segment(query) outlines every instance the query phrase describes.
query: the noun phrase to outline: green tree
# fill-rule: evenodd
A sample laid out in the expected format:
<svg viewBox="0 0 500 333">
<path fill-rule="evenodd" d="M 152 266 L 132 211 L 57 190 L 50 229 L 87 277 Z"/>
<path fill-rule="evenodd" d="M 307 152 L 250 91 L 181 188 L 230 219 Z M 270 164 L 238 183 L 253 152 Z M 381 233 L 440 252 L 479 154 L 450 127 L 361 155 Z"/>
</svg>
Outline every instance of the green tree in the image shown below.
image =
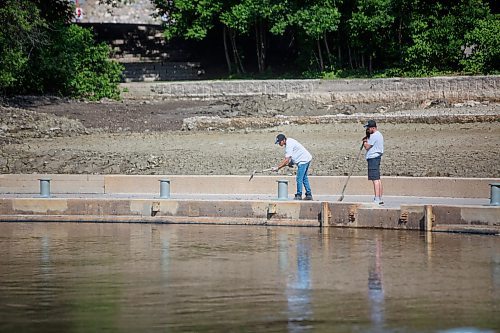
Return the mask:
<svg viewBox="0 0 500 333">
<path fill-rule="evenodd" d="M 409 33 L 410 25 L 413 19 L 415 9 L 419 0 L 392 0 L 391 2 L 392 12 L 395 18 L 394 20 L 394 24 L 392 29 L 395 33 L 392 40 L 394 46 L 393 50 L 391 50 L 399 66 L 403 63 L 403 49 L 410 41 L 409 37 Z M 388 63 L 385 65 L 393 65 Z"/>
<path fill-rule="evenodd" d="M 165 27 L 165 35 L 168 40 L 177 37 L 181 37 L 186 39 L 201 40 L 207 37 L 208 32 L 218 26 L 223 26 L 222 37 L 224 44 L 226 61 L 228 65 L 229 72 L 232 72 L 233 64 L 238 73 L 245 72 L 240 49 L 238 45 L 238 36 L 254 36 L 257 65 L 259 72 L 263 72 L 266 66 L 267 36 L 270 28 L 276 33 L 282 32 L 283 20 L 287 18 L 283 13 L 287 7 L 286 1 L 270 0 L 232 0 L 228 1 L 218 0 L 180 0 L 174 1 L 152 0 L 159 10 L 159 14 L 166 18 Z"/>
<path fill-rule="evenodd" d="M 431 3 L 420 0 L 415 10 L 410 28 L 410 35 L 411 41 L 404 50 L 404 67 L 415 75 L 426 75 L 433 72 L 447 70 L 455 71 L 459 70 L 459 63 L 463 56 L 463 47 L 466 43 L 465 38 L 466 34 L 474 29 L 483 18 L 489 15 L 489 7 L 481 0 L 437 1 Z"/>
<path fill-rule="evenodd" d="M 206 38 L 209 32 L 215 28 L 220 22 L 220 14 L 232 5 L 234 1 L 212 0 L 178 0 L 174 1 L 152 0 L 158 10 L 159 15 L 164 19 L 165 37 L 170 40 L 174 38 L 178 38 L 196 40 L 202 40 Z M 236 44 L 236 37 L 234 31 L 228 30 L 227 26 L 224 26 L 222 37 L 224 45 L 226 62 L 230 73 L 232 72 L 232 65 L 235 64 L 238 72 L 242 69 L 242 66 Z M 229 37 L 230 44 L 226 43 Z"/>
<path fill-rule="evenodd" d="M 373 64 L 373 58 L 376 54 L 377 50 L 381 49 L 388 44 L 390 28 L 393 23 L 395 18 L 392 13 L 390 0 L 360 0 L 356 2 L 356 7 L 349 21 L 348 21 L 352 46 L 360 49 L 362 53 L 361 58 L 361 67 L 364 67 L 364 56 L 368 54 L 368 70 L 371 75 Z"/>
<path fill-rule="evenodd" d="M 60 25 L 51 37 L 51 45 L 39 51 L 37 61 L 37 67 L 32 69 L 33 77 L 32 82 L 39 80 L 43 88 L 43 92 L 47 92 L 92 100 L 98 100 L 104 98 L 119 98 L 118 82 L 120 82 L 123 66 L 109 59 L 110 49 L 108 45 L 95 43 L 91 30 L 75 25 Z"/>
<path fill-rule="evenodd" d="M 121 73 L 121 66 L 108 59 L 110 51 L 109 47 L 103 44 L 96 44 L 90 31 L 69 23 L 73 10 L 72 4 L 65 0 L 54 0 L 50 1 L 36 0 L 6 0 L 0 4 L 0 20 L 2 24 L 0 31 L 0 92 L 5 94 L 20 93 L 55 93 L 69 96 L 96 99 L 105 97 L 118 98 L 119 94 L 118 85 Z"/>
<path fill-rule="evenodd" d="M 244 35 L 249 35 L 253 33 L 255 44 L 255 49 L 258 69 L 259 73 L 265 72 L 266 66 L 268 43 L 267 33 L 272 32 L 275 34 L 282 34 L 288 23 L 287 14 L 289 6 L 287 1 L 273 0 L 242 0 L 231 6 L 228 10 L 221 14 L 221 22 L 230 29 Z"/>
<path fill-rule="evenodd" d="M 174 1 L 152 0 L 158 9 L 160 13 L 165 19 L 165 35 L 167 39 L 171 39 L 175 37 L 181 36 L 187 39 L 200 40 L 204 39 L 209 31 L 213 29 L 218 20 L 218 16 L 223 7 L 223 0 L 178 0 Z"/>
<path fill-rule="evenodd" d="M 313 1 L 309 3 L 304 3 L 300 2 L 302 6 L 297 10 L 293 16 L 293 21 L 298 29 L 304 32 L 307 37 L 313 39 L 316 45 L 319 67 L 321 71 L 324 71 L 325 66 L 322 54 L 323 54 L 322 45 L 321 41 L 322 41 L 329 61 L 333 58 L 328 42 L 328 34 L 337 30 L 340 20 L 340 13 L 334 1 L 323 1 Z"/>
<path fill-rule="evenodd" d="M 37 8 L 30 5 L 29 1 L 7 0 L 0 7 L 0 22 L 2 22 L 2 29 L 0 29 L 0 92 L 10 92 L 16 89 L 16 87 L 22 84 L 24 74 L 28 72 L 29 62 L 35 49 L 46 43 L 46 36 L 45 31 L 48 25 L 40 18 L 40 12 Z"/>
<path fill-rule="evenodd" d="M 496 14 L 497 15 L 491 15 L 484 19 L 479 21 L 475 29 L 466 34 L 465 39 L 466 46 L 467 46 L 471 53 L 469 54 L 465 52 L 464 57 L 460 62 L 466 72 L 476 74 L 480 73 L 484 74 L 497 73 L 500 71 L 500 15 Z"/>
</svg>

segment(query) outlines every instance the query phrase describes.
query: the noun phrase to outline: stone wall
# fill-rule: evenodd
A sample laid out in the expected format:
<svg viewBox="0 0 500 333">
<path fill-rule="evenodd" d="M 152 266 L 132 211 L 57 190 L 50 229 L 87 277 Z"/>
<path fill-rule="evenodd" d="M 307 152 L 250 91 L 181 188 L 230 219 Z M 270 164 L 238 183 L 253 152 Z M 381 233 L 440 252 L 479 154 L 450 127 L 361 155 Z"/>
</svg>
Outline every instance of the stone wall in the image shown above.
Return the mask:
<svg viewBox="0 0 500 333">
<path fill-rule="evenodd" d="M 166 99 L 177 98 L 214 99 L 232 97 L 264 95 L 291 98 L 307 98 L 323 102 L 344 103 L 369 103 L 420 102 L 428 100 L 442 100 L 448 102 L 459 102 L 471 100 L 482 101 L 500 101 L 500 76 L 462 76 L 460 77 L 405 78 L 375 79 L 311 80 L 245 80 L 223 81 L 169 82 L 157 82 L 149 84 L 127 84 L 124 98 L 135 99 Z"/>
</svg>

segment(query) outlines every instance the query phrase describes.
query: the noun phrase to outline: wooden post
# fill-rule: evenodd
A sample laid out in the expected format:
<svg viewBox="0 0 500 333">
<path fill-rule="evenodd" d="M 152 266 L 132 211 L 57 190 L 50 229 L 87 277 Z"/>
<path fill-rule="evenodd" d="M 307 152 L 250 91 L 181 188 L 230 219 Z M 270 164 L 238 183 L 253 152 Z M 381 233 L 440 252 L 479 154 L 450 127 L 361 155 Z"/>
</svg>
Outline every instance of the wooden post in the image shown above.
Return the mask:
<svg viewBox="0 0 500 333">
<path fill-rule="evenodd" d="M 432 209 L 432 205 L 426 205 L 424 206 L 425 212 L 425 226 L 424 226 L 426 231 L 431 232 L 433 228 L 433 221 L 434 219 Z"/>
<path fill-rule="evenodd" d="M 329 210 L 328 202 L 322 202 L 321 207 L 321 227 L 328 227 L 330 226 L 329 221 L 330 216 L 331 218 L 330 208 Z"/>
</svg>

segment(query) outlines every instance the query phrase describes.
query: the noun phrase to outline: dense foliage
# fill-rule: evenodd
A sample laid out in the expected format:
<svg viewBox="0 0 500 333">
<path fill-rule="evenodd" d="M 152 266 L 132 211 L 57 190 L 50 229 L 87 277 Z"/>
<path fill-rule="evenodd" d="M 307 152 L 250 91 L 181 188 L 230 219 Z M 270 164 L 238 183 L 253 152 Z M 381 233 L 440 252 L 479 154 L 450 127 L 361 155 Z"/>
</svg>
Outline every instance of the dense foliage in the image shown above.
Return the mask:
<svg viewBox="0 0 500 333">
<path fill-rule="evenodd" d="M 71 2 L 65 0 L 39 1 L 23 0 L 4 0 L 0 5 L 0 21 L 2 25 L 0 32 L 0 93 L 7 94 L 50 93 L 79 98 L 85 98 L 93 100 L 104 98 L 119 98 L 119 85 L 122 66 L 109 60 L 109 47 L 104 44 L 96 44 L 90 31 L 75 25 L 68 24 L 73 13 Z"/>
<path fill-rule="evenodd" d="M 329 76 L 342 76 L 345 72 L 370 75 L 382 72 L 386 75 L 406 75 L 417 76 L 448 72 L 474 74 L 498 73 L 500 69 L 499 48 L 499 16 L 493 8 L 494 1 L 476 0 L 254 0 L 152 0 L 166 20 L 165 26 L 167 38 L 178 37 L 200 40 L 206 38 L 209 32 L 221 27 L 227 63 L 231 72 L 243 73 L 251 58 L 256 63 L 258 72 L 263 73 L 269 64 L 266 57 L 270 39 L 284 41 L 289 48 L 282 50 L 283 55 L 293 54 L 295 61 L 289 68 L 301 68 L 304 72 L 325 74 Z M 242 45 L 252 40 L 255 46 L 252 54 L 245 54 Z"/>
<path fill-rule="evenodd" d="M 479 0 L 192 0 L 151 0 L 164 20 L 166 38 L 201 40 L 220 33 L 225 59 L 230 75 L 247 76 L 256 71 L 262 77 L 277 77 L 276 67 L 281 65 L 280 72 L 295 77 L 319 77 L 330 78 L 350 76 L 421 76 L 447 73 L 470 74 L 500 74 L 500 15 L 495 1 Z M 0 5 L 0 94 L 25 93 L 49 93 L 92 99 L 120 97 L 118 87 L 122 66 L 109 60 L 109 46 L 96 43 L 90 31 L 70 23 L 74 9 L 72 0 L 1 0 Z M 109 4 L 130 0 L 102 0 Z"/>
</svg>

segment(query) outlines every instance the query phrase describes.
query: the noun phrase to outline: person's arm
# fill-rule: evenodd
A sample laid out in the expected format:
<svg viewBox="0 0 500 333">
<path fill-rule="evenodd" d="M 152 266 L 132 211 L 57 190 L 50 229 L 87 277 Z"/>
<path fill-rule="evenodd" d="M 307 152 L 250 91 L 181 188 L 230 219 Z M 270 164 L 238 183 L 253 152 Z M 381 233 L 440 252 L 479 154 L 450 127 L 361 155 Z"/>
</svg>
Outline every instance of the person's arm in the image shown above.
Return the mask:
<svg viewBox="0 0 500 333">
<path fill-rule="evenodd" d="M 372 145 L 368 143 L 368 139 L 366 138 L 363 139 L 363 144 L 364 148 L 368 151 L 372 146 Z"/>
<path fill-rule="evenodd" d="M 372 145 L 368 143 L 368 139 L 370 138 L 370 133 L 369 129 L 366 129 L 366 135 L 362 140 L 363 146 L 367 151 L 374 145 Z"/>
<path fill-rule="evenodd" d="M 272 168 L 272 171 L 277 171 L 282 168 L 288 165 L 291 159 L 291 157 L 285 157 L 278 165 L 278 166 Z"/>
</svg>

